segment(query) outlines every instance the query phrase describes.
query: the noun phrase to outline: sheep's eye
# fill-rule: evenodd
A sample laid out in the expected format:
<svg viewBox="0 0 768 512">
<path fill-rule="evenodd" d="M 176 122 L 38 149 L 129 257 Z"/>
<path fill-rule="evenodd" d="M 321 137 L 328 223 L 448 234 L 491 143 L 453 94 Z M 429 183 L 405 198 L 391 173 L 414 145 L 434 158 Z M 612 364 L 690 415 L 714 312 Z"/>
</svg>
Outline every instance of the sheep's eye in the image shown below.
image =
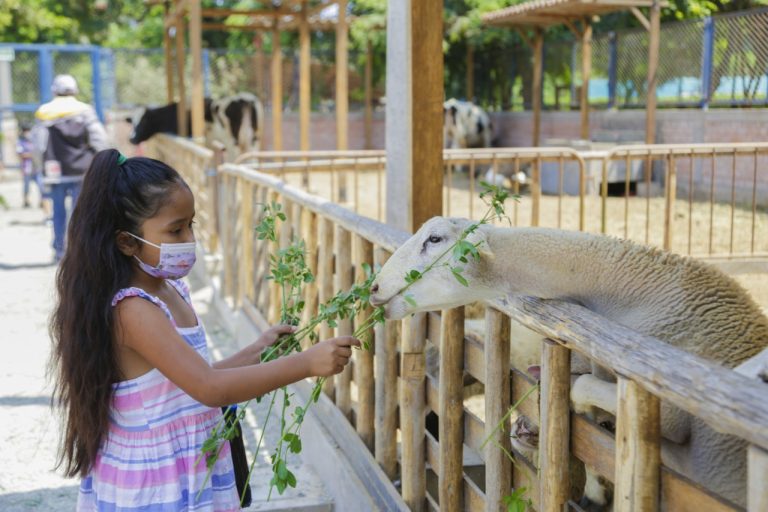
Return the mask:
<svg viewBox="0 0 768 512">
<path fill-rule="evenodd" d="M 428 242 L 434 244 L 436 244 L 442 241 L 442 237 L 434 235 L 433 235 L 428 238 Z"/>
</svg>

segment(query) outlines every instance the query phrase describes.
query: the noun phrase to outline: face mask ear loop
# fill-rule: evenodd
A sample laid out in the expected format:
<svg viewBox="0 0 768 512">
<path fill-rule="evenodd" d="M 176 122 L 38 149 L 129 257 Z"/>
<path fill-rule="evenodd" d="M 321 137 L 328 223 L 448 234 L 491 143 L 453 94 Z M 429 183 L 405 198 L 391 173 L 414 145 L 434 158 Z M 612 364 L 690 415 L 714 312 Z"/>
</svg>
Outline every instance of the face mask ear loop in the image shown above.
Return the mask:
<svg viewBox="0 0 768 512">
<path fill-rule="evenodd" d="M 161 250 L 161 246 L 157 245 L 142 238 L 127 231 L 124 232 L 137 239 L 147 244 L 157 248 Z"/>
</svg>

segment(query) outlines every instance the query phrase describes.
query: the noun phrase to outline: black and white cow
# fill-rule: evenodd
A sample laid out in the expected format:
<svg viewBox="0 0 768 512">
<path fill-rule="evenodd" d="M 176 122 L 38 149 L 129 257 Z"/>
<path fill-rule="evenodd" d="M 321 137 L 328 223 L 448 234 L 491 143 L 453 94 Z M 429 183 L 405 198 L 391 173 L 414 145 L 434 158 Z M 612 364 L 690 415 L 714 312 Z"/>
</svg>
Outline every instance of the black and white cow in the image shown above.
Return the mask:
<svg viewBox="0 0 768 512">
<path fill-rule="evenodd" d="M 241 153 L 259 149 L 260 135 L 260 126 L 264 118 L 263 107 L 260 101 L 255 95 L 246 92 L 242 92 L 235 95 L 215 100 L 206 97 L 204 101 L 204 116 L 206 125 L 205 136 L 208 145 L 215 141 L 221 142 L 226 147 L 227 161 L 232 161 Z M 141 109 L 133 119 L 127 119 L 134 125 L 129 141 L 135 145 L 147 140 L 156 133 L 178 133 L 177 102 L 162 107 Z M 191 116 L 187 115 L 187 133 L 191 132 Z"/>
<path fill-rule="evenodd" d="M 480 148 L 491 147 L 493 129 L 488 113 L 472 103 L 452 98 L 444 102 L 444 144 L 446 148 Z"/>
</svg>

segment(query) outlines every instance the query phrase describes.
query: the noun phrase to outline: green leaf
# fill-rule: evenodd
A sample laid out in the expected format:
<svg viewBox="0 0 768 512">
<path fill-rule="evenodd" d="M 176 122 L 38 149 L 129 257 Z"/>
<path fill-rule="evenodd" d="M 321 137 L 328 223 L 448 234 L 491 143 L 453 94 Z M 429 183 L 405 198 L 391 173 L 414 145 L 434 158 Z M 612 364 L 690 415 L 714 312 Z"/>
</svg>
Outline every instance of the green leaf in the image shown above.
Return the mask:
<svg viewBox="0 0 768 512">
<path fill-rule="evenodd" d="M 413 307 L 418 307 L 416 302 L 412 295 L 407 294 L 405 295 L 404 296 L 404 300 Z"/>
<path fill-rule="evenodd" d="M 295 475 L 291 472 L 289 471 L 286 479 L 286 483 L 290 486 L 294 488 L 295 488 L 297 483 Z"/>
<path fill-rule="evenodd" d="M 284 461 L 284 460 L 280 459 L 277 463 L 277 467 L 276 472 L 280 480 L 284 480 L 287 478 L 288 470 Z"/>
<path fill-rule="evenodd" d="M 297 436 L 296 436 L 291 440 L 289 444 L 289 448 L 292 453 L 300 453 L 302 450 L 302 444 L 301 439 Z"/>
<path fill-rule="evenodd" d="M 468 287 L 469 285 L 468 281 L 461 275 L 462 269 L 458 267 L 453 267 L 452 266 L 451 271 L 453 275 L 459 283 L 461 283 L 463 286 Z"/>
</svg>

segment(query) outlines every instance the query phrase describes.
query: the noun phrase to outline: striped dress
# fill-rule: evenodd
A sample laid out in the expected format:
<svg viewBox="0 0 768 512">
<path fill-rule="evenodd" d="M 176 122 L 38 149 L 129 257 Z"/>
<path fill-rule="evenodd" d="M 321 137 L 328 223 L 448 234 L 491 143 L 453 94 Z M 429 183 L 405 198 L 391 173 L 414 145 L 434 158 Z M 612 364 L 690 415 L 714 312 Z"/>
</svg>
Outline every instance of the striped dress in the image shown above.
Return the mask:
<svg viewBox="0 0 768 512">
<path fill-rule="evenodd" d="M 194 465 L 201 453 L 201 446 L 222 417 L 220 409 L 208 407 L 196 401 L 163 375 L 157 368 L 141 376 L 114 384 L 114 399 L 110 413 L 110 426 L 90 474 L 80 482 L 77 511 L 121 512 L 234 511 L 240 508 L 228 442 L 222 449 L 210 477 L 206 483 L 207 470 L 204 458 Z M 204 359 L 209 360 L 205 333 L 198 318 L 197 327 L 175 329 Z M 149 300 L 161 308 L 175 327 L 175 322 L 166 305 L 159 299 L 138 288 L 129 288 L 118 291 L 112 302 L 113 306 L 126 297 L 137 296 Z M 183 283 L 169 280 L 186 301 L 190 302 L 188 289 Z"/>
</svg>

